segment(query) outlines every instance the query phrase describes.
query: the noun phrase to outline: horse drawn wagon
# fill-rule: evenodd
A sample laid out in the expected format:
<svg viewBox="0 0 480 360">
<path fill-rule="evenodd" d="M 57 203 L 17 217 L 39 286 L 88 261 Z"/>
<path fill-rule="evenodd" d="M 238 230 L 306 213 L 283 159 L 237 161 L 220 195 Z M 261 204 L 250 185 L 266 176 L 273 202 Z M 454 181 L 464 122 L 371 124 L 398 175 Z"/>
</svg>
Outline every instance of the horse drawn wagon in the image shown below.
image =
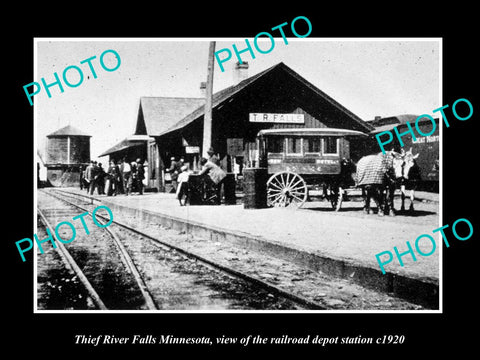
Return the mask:
<svg viewBox="0 0 480 360">
<path fill-rule="evenodd" d="M 358 131 L 330 128 L 289 128 L 287 129 L 265 129 L 260 131 L 257 136 L 259 155 L 259 166 L 267 169 L 269 176 L 267 183 L 267 205 L 274 207 L 300 207 L 309 199 L 309 191 L 313 189 L 322 189 L 325 197 L 330 201 L 333 208 L 337 210 L 341 207 L 342 193 L 342 188 L 353 184 L 352 173 L 352 165 L 350 159 L 350 138 L 368 135 Z"/>
</svg>

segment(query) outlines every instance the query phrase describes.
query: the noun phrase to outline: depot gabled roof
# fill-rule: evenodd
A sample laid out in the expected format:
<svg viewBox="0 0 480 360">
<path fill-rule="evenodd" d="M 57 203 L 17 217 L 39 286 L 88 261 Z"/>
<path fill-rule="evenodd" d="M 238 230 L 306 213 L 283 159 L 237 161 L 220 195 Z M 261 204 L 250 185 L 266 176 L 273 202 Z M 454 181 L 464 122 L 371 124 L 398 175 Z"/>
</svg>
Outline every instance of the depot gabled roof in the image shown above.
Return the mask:
<svg viewBox="0 0 480 360">
<path fill-rule="evenodd" d="M 152 136 L 158 136 L 165 133 L 170 128 L 175 125 L 178 121 L 186 116 L 196 109 L 205 102 L 205 98 L 163 97 L 141 97 L 137 119 L 135 134 L 139 135 L 140 134 Z"/>
<path fill-rule="evenodd" d="M 160 136 L 183 128 L 204 115 L 205 111 L 205 99 L 201 98 L 176 98 L 154 97 L 142 97 L 140 101 L 140 105 L 135 134 L 147 134 L 151 136 Z M 374 130 L 374 126 L 364 121 L 325 93 L 309 82 L 282 62 L 273 66 L 232 86 L 226 88 L 213 94 L 212 101 L 212 108 L 216 108 L 236 94 L 247 90 L 256 82 L 260 79 L 275 71 L 283 71 L 311 90 L 317 95 L 337 109 L 345 114 L 354 122 L 358 124 L 363 131 L 368 132 Z"/>
<path fill-rule="evenodd" d="M 244 90 L 261 78 L 274 71 L 278 70 L 283 71 L 302 83 L 316 94 L 341 111 L 346 114 L 355 122 L 361 125 L 365 132 L 373 131 L 374 127 L 361 119 L 332 98 L 305 79 L 282 62 L 277 64 L 257 74 L 242 81 L 236 85 L 231 86 L 214 94 L 212 98 L 212 109 L 220 105 L 234 95 Z M 194 111 L 179 121 L 174 125 L 166 130 L 161 135 L 177 130 L 182 128 L 204 115 L 205 111 L 205 106 L 203 104 Z"/>
<path fill-rule="evenodd" d="M 144 135 L 132 135 L 124 139 L 99 155 L 99 157 L 103 157 L 104 156 L 109 155 L 123 151 L 129 148 L 140 146 L 145 146 L 145 145 L 151 137 Z"/>
</svg>

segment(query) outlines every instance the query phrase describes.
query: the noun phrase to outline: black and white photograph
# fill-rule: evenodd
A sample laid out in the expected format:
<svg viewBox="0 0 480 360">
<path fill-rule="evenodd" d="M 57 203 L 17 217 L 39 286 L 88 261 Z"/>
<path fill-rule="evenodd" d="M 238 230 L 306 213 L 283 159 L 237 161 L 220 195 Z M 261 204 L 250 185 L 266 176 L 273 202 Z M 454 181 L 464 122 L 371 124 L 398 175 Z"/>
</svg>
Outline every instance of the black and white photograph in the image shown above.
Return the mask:
<svg viewBox="0 0 480 360">
<path fill-rule="evenodd" d="M 252 40 L 235 39 L 35 39 L 38 83 L 31 86 L 30 97 L 35 103 L 37 154 L 37 235 L 42 241 L 36 254 L 36 311 L 106 310 L 113 311 L 433 311 L 440 310 L 441 248 L 436 249 L 433 230 L 441 228 L 440 138 L 443 122 L 437 110 L 441 105 L 442 39 L 363 39 L 275 38 L 266 36 Z M 465 116 L 466 104 L 458 104 L 459 113 Z"/>
<path fill-rule="evenodd" d="M 5 244 L 3 298 L 5 349 L 32 356 L 108 358 L 152 355 L 156 358 L 221 357 L 283 358 L 306 357 L 337 359 L 343 355 L 417 358 L 475 349 L 477 333 L 468 326 L 474 323 L 479 224 L 476 173 L 478 99 L 474 10 L 463 4 L 423 8 L 406 3 L 378 7 L 372 4 L 320 3 L 309 9 L 303 4 L 272 4 L 262 12 L 259 4 L 236 3 L 216 5 L 182 3 L 178 10 L 164 5 L 110 4 L 104 13 L 101 5 L 54 8 L 53 4 L 29 5 L 4 22 L 5 98 L 3 196 Z"/>
</svg>

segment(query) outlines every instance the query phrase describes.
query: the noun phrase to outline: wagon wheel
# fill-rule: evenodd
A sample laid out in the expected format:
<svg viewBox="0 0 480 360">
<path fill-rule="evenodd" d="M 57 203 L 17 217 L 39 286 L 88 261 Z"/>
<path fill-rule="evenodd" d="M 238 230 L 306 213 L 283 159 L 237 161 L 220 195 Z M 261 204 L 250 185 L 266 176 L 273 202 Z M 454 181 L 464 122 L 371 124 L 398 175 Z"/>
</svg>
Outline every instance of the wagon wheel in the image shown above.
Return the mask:
<svg viewBox="0 0 480 360">
<path fill-rule="evenodd" d="M 287 206 L 299 208 L 304 204 L 308 196 L 308 190 L 305 181 L 297 174 L 290 172 L 279 172 L 270 177 L 267 183 L 267 205 L 275 207 L 287 207 Z"/>
</svg>

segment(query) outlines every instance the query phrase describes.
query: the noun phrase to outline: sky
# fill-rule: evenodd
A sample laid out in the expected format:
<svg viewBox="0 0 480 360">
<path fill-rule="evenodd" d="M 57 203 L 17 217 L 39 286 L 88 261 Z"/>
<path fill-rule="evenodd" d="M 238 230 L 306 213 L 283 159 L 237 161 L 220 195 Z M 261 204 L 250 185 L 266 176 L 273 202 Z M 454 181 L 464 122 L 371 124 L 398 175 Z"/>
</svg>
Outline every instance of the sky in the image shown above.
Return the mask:
<svg viewBox="0 0 480 360">
<path fill-rule="evenodd" d="M 169 39 L 93 39 L 53 39 L 37 38 L 34 44 L 36 53 L 33 81 L 40 82 L 43 77 L 47 84 L 55 82 L 54 71 L 61 78 L 65 68 L 72 65 L 79 66 L 84 76 L 83 82 L 77 87 L 67 87 L 62 79 L 63 94 L 57 86 L 50 87 L 51 99 L 47 95 L 44 88 L 34 98 L 34 108 L 37 146 L 40 152 L 44 153 L 47 135 L 69 124 L 92 136 L 91 141 L 91 158 L 96 159 L 101 153 L 133 133 L 136 123 L 140 96 L 201 97 L 199 86 L 201 81 L 206 81 L 209 41 L 216 41 L 216 51 L 226 48 L 232 51 L 232 59 L 223 64 L 225 71 L 221 71 L 216 61 L 214 71 L 214 92 L 234 84 L 234 66 L 236 59 L 232 49 L 234 43 L 240 51 L 246 47 L 244 38 Z M 439 39 L 358 39 L 288 38 L 288 45 L 281 38 L 275 38 L 274 50 L 264 55 L 254 49 L 255 59 L 247 52 L 241 54 L 243 60 L 249 63 L 248 76 L 252 76 L 278 63 L 282 62 L 362 119 L 370 120 L 377 116 L 388 116 L 404 114 L 432 114 L 432 110 L 441 106 L 441 43 Z M 122 61 L 117 70 L 109 72 L 100 67 L 99 59 L 103 51 L 116 50 Z M 105 65 L 110 68 L 116 67 L 116 60 L 112 53 L 107 53 L 104 58 Z M 80 80 L 75 70 L 68 70 L 67 79 L 74 84 Z M 80 61 L 96 56 L 91 62 L 98 78 L 93 77 L 88 65 Z M 258 43 L 261 49 L 268 49 L 271 45 L 269 39 Z"/>
</svg>

